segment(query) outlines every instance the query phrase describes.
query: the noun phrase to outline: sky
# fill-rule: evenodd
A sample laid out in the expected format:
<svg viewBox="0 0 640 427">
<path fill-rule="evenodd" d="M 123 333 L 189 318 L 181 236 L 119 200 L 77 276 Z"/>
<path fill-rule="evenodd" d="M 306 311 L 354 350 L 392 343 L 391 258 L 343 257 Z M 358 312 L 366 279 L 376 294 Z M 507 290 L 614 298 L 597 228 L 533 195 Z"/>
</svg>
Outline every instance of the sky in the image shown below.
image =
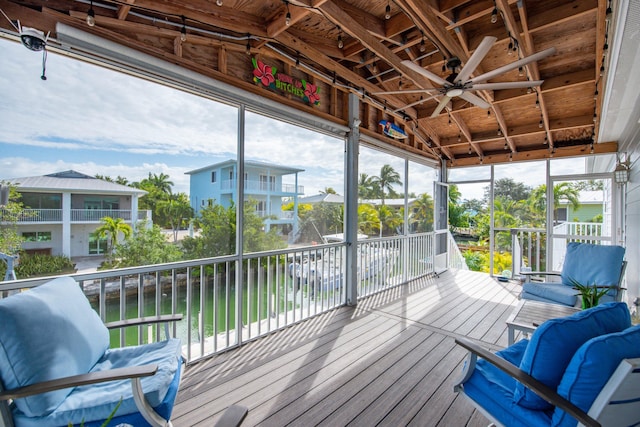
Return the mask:
<svg viewBox="0 0 640 427">
<path fill-rule="evenodd" d="M 101 67 L 53 53 L 48 54 L 46 65 L 47 81 L 41 80 L 42 52 L 32 52 L 18 43 L 0 38 L 0 95 L 0 179 L 34 176 L 72 169 L 90 175 L 122 176 L 137 182 L 151 174 L 168 174 L 174 185 L 174 192 L 189 192 L 189 177 L 185 172 L 236 157 L 237 133 L 237 110 L 227 105 Z M 305 186 L 305 197 L 330 187 L 343 194 L 343 141 L 251 113 L 247 113 L 246 158 L 281 164 L 303 169 L 299 184 Z M 376 176 L 384 164 L 389 164 L 401 174 L 405 171 L 403 160 L 360 146 L 360 172 Z M 501 167 L 495 178 L 502 173 L 533 186 L 544 183 L 544 172 L 540 175 L 535 167 L 515 163 Z M 432 192 L 433 170 L 410 163 L 409 192 Z M 482 198 L 482 185 L 474 185 L 463 191 L 463 199 Z M 458 169 L 456 179 L 477 179 L 477 172 L 472 169 Z"/>
</svg>

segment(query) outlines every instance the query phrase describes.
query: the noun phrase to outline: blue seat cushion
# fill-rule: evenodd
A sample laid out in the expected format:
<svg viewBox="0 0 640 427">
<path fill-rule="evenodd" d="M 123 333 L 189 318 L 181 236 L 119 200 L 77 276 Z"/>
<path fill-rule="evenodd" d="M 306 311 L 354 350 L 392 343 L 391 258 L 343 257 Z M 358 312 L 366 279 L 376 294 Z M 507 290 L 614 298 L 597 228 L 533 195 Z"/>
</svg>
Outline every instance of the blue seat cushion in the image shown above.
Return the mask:
<svg viewBox="0 0 640 427">
<path fill-rule="evenodd" d="M 612 286 L 618 286 L 625 252 L 625 248 L 618 246 L 598 245 L 574 242 L 570 242 L 567 246 L 561 277 L 564 284 L 569 285 L 575 282 L 585 285 Z M 610 295 L 615 297 L 616 291 L 611 290 Z"/>
<path fill-rule="evenodd" d="M 511 377 L 484 360 L 479 359 L 472 375 L 463 385 L 464 393 L 498 421 L 504 425 L 516 427 L 523 426 L 541 426 L 550 424 L 553 410 L 540 411 L 527 408 L 514 403 L 514 392 L 516 381 Z M 528 344 L 528 340 L 521 340 L 515 344 L 497 353 L 497 355 L 517 366 L 523 355 Z"/>
<path fill-rule="evenodd" d="M 559 394 L 569 400 L 581 409 L 587 412 L 604 386 L 623 359 L 640 357 L 640 325 L 618 332 L 597 337 L 588 341 L 580 347 L 571 360 L 559 385 L 557 390 Z M 573 427 L 577 421 L 560 409 L 555 409 L 552 420 L 554 426 Z"/>
<path fill-rule="evenodd" d="M 553 302 L 569 306 L 575 306 L 577 299 L 578 291 L 569 286 L 560 283 L 540 282 L 527 282 L 523 284 L 521 299 L 532 299 L 547 302 Z"/>
<path fill-rule="evenodd" d="M 623 303 L 611 302 L 578 312 L 566 317 L 552 319 L 545 322 L 535 330 L 524 353 L 519 367 L 523 371 L 552 388 L 556 389 L 561 380 L 566 368 L 574 354 L 580 346 L 590 339 L 598 336 L 621 331 L 630 326 L 630 315 L 627 305 Z M 516 383 L 514 398 L 516 404 L 532 409 L 543 410 L 550 409 L 551 405 L 520 383 Z"/>
<path fill-rule="evenodd" d="M 109 332 L 97 314 L 91 307 L 87 299 L 77 283 L 71 277 L 60 277 L 35 288 L 0 300 L 0 373 L 5 389 L 12 389 L 48 380 L 87 373 L 103 355 L 109 345 Z M 15 404 L 21 412 L 29 416 L 42 416 L 56 409 L 72 390 L 70 388 L 14 400 Z"/>
<path fill-rule="evenodd" d="M 84 420 L 85 426 L 89 427 L 94 420 L 98 427 L 108 417 L 122 397 L 122 402 L 116 414 L 119 418 L 134 414 L 132 419 L 136 419 L 138 410 L 133 399 L 130 380 L 120 380 L 74 388 L 61 405 L 48 415 L 34 418 L 25 416 L 21 411 L 14 411 L 14 422 L 17 427 L 36 427 L 65 426 L 70 422 L 77 426 Z M 90 372 L 94 372 L 124 367 L 157 364 L 159 369 L 155 375 L 142 378 L 142 387 L 149 404 L 154 408 L 158 407 L 164 414 L 169 419 L 180 376 L 181 354 L 181 344 L 179 339 L 171 339 L 166 341 L 130 347 L 108 350 Z M 147 424 L 139 422 L 130 424 L 137 426 Z"/>
</svg>

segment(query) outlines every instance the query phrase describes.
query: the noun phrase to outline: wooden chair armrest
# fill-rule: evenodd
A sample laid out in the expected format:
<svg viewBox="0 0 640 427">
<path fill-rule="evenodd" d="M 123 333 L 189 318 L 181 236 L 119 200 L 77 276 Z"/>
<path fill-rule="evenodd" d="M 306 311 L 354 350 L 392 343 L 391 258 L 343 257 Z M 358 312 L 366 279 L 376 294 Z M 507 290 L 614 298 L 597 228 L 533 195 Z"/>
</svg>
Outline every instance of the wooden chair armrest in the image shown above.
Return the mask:
<svg viewBox="0 0 640 427">
<path fill-rule="evenodd" d="M 524 385 L 545 400 L 554 406 L 559 407 L 585 426 L 592 427 L 598 427 L 602 425 L 571 402 L 561 396 L 554 390 L 518 368 L 514 365 L 491 352 L 464 338 L 456 338 L 455 342 L 459 345 L 482 358 Z"/>
<path fill-rule="evenodd" d="M 143 325 L 160 323 L 169 322 L 173 322 L 182 320 L 183 315 L 178 313 L 179 314 L 173 314 L 156 316 L 152 316 L 122 320 L 105 323 L 105 326 L 109 329 L 114 329 L 126 327 Z"/>
<path fill-rule="evenodd" d="M 147 365 L 128 367 L 71 376 L 37 383 L 11 390 L 7 390 L 0 393 L 0 400 L 5 400 L 21 398 L 37 394 L 68 388 L 87 385 L 104 382 L 145 377 L 154 375 L 158 369 L 158 364 L 151 364 Z"/>
</svg>

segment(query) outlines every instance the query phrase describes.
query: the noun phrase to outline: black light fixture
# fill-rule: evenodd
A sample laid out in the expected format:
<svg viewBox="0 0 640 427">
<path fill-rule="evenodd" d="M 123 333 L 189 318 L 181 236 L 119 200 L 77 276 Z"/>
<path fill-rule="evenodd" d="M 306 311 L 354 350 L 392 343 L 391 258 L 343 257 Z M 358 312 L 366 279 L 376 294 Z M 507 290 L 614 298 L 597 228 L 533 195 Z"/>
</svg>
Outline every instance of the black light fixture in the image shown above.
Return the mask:
<svg viewBox="0 0 640 427">
<path fill-rule="evenodd" d="M 223 0 L 216 0 L 216 5 L 218 6 L 222 6 L 223 4 Z"/>
<path fill-rule="evenodd" d="M 247 41 L 245 49 L 245 53 L 248 55 L 251 55 L 251 47 L 250 40 L 250 36 L 248 33 L 247 37 Z"/>
<path fill-rule="evenodd" d="M 95 14 L 94 10 L 92 6 L 92 0 L 90 3 L 90 7 L 87 14 L 86 21 L 87 25 L 91 27 L 95 26 Z"/>
<path fill-rule="evenodd" d="M 389 2 L 388 2 L 385 9 L 385 19 L 387 20 L 391 18 L 391 10 Z"/>
<path fill-rule="evenodd" d="M 184 15 L 181 16 L 182 22 L 182 26 L 181 31 L 180 38 L 182 42 L 185 42 L 187 38 L 186 20 Z"/>
<path fill-rule="evenodd" d="M 285 0 L 286 10 L 287 10 L 285 18 L 285 23 L 288 27 L 291 23 L 291 16 L 289 8 L 289 2 L 286 0 Z"/>
<path fill-rule="evenodd" d="M 539 122 L 539 128 L 543 128 L 543 121 L 542 118 Z"/>
<path fill-rule="evenodd" d="M 496 8 L 494 4 L 494 8 L 491 14 L 491 23 L 493 24 L 497 23 L 498 17 L 498 13 L 497 6 Z"/>
<path fill-rule="evenodd" d="M 535 105 L 536 109 L 540 109 L 540 104 L 538 95 L 536 93 L 536 98 Z"/>
<path fill-rule="evenodd" d="M 342 33 L 340 27 L 338 27 L 339 32 L 337 41 L 337 45 L 339 49 L 342 49 L 344 47 L 344 43 L 342 37 Z"/>
<path fill-rule="evenodd" d="M 420 41 L 419 51 L 422 52 L 422 53 L 426 51 L 425 39 L 424 34 L 425 33 L 421 32 L 422 34 L 421 43 Z"/>
</svg>

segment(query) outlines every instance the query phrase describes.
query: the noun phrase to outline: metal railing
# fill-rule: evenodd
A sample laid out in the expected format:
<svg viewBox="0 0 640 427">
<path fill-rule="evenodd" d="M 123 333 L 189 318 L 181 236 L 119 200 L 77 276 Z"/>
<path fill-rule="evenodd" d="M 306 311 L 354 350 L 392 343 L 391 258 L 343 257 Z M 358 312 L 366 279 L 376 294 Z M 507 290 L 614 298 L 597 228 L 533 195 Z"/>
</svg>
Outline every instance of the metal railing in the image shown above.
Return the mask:
<svg viewBox="0 0 640 427">
<path fill-rule="evenodd" d="M 98 222 L 104 217 L 108 216 L 115 219 L 120 218 L 130 223 L 132 215 L 132 210 L 95 209 L 71 209 L 70 216 L 71 222 Z M 17 223 L 59 223 L 63 222 L 63 209 L 23 209 L 20 215 L 17 219 Z M 150 219 L 151 211 L 142 210 L 138 212 L 138 220 L 146 220 Z M 6 213 L 0 208 L 0 222 L 6 221 Z"/>
<path fill-rule="evenodd" d="M 553 233 L 558 236 L 550 245 L 545 228 L 516 228 L 510 229 L 511 239 L 512 269 L 514 276 L 520 274 L 522 267 L 532 271 L 561 271 L 567 242 L 576 242 L 596 244 L 611 244 L 606 242 L 608 236 L 603 235 L 605 228 L 602 223 L 566 222 L 554 226 Z M 548 250 L 552 251 L 553 266 L 547 266 L 547 254 Z"/>
<path fill-rule="evenodd" d="M 299 185 L 297 188 L 294 184 L 277 184 L 273 182 L 267 182 L 256 180 L 244 180 L 244 190 L 256 193 L 273 193 L 304 194 L 304 186 Z M 220 185 L 222 190 L 230 191 L 234 191 L 236 187 L 236 180 L 223 180 Z"/>
<path fill-rule="evenodd" d="M 337 243 L 236 256 L 228 256 L 71 275 L 80 285 L 94 308 L 105 322 L 165 314 L 182 313 L 185 317 L 173 328 L 184 344 L 183 352 L 189 362 L 221 351 L 345 304 L 346 299 L 345 280 L 346 275 L 345 242 Z M 358 242 L 357 257 L 357 286 L 359 299 L 434 272 L 434 241 L 433 232 L 414 235 L 362 240 Z M 160 326 L 136 327 L 112 332 L 111 347 L 138 344 L 160 340 Z M 49 281 L 50 277 L 4 282 L 0 283 L 0 292 L 3 296 Z"/>
</svg>

